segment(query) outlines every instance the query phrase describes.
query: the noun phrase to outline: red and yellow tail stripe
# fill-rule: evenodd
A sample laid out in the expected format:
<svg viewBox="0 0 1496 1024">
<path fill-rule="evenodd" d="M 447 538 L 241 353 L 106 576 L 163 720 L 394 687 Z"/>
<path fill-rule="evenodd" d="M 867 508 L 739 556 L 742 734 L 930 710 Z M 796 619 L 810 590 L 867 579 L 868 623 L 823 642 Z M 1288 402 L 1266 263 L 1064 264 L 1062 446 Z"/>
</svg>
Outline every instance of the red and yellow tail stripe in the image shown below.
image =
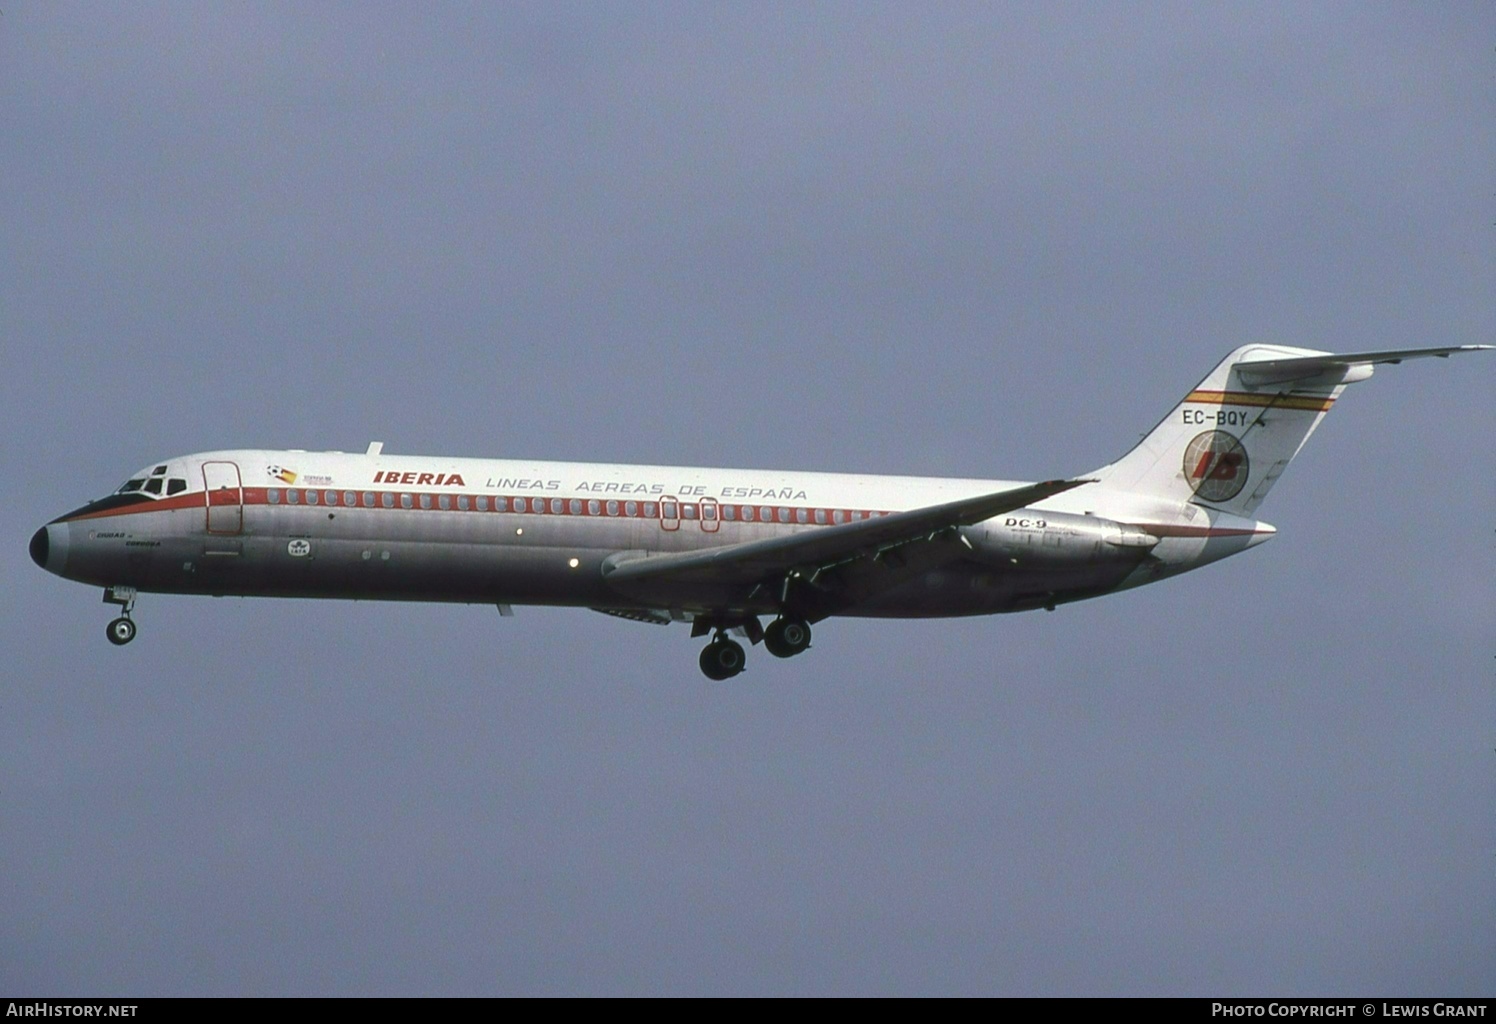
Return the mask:
<svg viewBox="0 0 1496 1024">
<path fill-rule="evenodd" d="M 1305 395 L 1263 394 L 1246 392 L 1196 389 L 1186 396 L 1184 403 L 1227 405 L 1299 410 L 1317 412 L 1327 412 L 1333 406 L 1335 399 L 1330 397 Z"/>
</svg>

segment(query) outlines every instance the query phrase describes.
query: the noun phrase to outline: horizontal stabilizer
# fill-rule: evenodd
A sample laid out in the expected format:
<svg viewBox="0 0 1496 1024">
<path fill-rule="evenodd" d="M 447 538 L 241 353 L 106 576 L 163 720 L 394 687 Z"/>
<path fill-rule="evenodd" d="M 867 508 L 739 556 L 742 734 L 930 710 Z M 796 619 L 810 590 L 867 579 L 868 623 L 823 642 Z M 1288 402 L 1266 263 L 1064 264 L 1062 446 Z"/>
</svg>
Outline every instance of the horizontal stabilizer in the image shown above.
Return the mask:
<svg viewBox="0 0 1496 1024">
<path fill-rule="evenodd" d="M 1235 364 L 1236 373 L 1243 384 L 1249 387 L 1264 387 L 1294 382 L 1321 384 L 1351 383 L 1370 376 L 1374 364 L 1397 364 L 1406 359 L 1429 357 L 1445 358 L 1456 353 L 1493 349 L 1487 345 L 1466 345 L 1449 347 L 1340 354 L 1324 354 L 1302 357 L 1243 361 Z"/>
</svg>

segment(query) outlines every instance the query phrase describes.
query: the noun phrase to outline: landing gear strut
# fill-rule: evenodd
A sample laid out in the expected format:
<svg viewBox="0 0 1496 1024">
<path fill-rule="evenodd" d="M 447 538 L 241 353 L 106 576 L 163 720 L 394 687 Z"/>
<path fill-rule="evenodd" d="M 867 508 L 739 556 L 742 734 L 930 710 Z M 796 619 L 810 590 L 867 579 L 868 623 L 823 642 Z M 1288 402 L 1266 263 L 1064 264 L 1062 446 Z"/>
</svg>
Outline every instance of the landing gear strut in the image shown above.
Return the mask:
<svg viewBox="0 0 1496 1024">
<path fill-rule="evenodd" d="M 809 648 L 811 637 L 810 625 L 801 619 L 780 617 L 764 629 L 764 646 L 774 657 L 785 658 L 795 656 Z"/>
<path fill-rule="evenodd" d="M 112 620 L 106 627 L 106 636 L 113 645 L 122 646 L 132 641 L 138 630 L 130 617 L 137 591 L 132 587 L 109 587 L 104 590 L 103 602 L 119 605 L 121 609 L 121 616 Z"/>
<path fill-rule="evenodd" d="M 716 636 L 703 650 L 700 657 L 700 666 L 703 673 L 712 680 L 719 681 L 734 677 L 743 671 L 746 661 L 744 648 L 720 631 Z"/>
</svg>

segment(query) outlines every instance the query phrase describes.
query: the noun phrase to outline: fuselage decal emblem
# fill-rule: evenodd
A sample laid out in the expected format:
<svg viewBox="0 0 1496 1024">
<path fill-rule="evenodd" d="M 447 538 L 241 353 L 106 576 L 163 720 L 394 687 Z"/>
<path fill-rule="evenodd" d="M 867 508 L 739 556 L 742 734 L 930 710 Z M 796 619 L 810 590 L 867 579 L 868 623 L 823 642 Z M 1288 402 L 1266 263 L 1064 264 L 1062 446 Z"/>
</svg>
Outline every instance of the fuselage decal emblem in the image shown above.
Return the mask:
<svg viewBox="0 0 1496 1024">
<path fill-rule="evenodd" d="M 292 557 L 307 557 L 312 549 L 309 540 L 299 538 L 290 540 L 287 546 L 287 552 Z"/>
<path fill-rule="evenodd" d="M 1246 451 L 1237 437 L 1222 429 L 1202 432 L 1190 442 L 1185 451 L 1183 461 L 1183 472 L 1194 493 L 1205 501 L 1218 502 L 1227 501 L 1241 492 L 1249 476 L 1249 461 Z"/>
</svg>

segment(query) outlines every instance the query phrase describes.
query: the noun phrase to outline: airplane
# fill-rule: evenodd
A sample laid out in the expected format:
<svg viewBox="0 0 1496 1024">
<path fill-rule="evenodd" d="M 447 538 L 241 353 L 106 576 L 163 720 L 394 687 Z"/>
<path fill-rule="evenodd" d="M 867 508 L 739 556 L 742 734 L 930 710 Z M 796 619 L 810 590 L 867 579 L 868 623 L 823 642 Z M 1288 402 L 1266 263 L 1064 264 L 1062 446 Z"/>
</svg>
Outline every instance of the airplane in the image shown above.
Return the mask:
<svg viewBox="0 0 1496 1024">
<path fill-rule="evenodd" d="M 297 450 L 212 451 L 166 459 L 135 472 L 114 492 L 61 516 L 35 531 L 28 553 L 46 571 L 104 589 L 104 601 L 121 608 L 106 634 L 118 646 L 136 638 L 132 607 L 141 592 L 485 603 L 510 616 L 514 605 L 577 606 L 645 624 L 690 623 L 692 637 L 711 636 L 698 661 L 707 678 L 724 681 L 744 671 L 746 654 L 736 635 L 784 659 L 810 648 L 811 627 L 832 616 L 907 618 L 976 615 L 1046 609 L 1155 582 L 1255 547 L 1273 537 L 1276 528 L 1254 518 L 1267 493 L 1348 385 L 1368 379 L 1377 365 L 1491 349 L 1478 345 L 1343 354 L 1257 343 L 1232 351 L 1119 461 L 1079 476 L 1039 482 L 388 455 L 377 441 L 362 454 Z"/>
</svg>

